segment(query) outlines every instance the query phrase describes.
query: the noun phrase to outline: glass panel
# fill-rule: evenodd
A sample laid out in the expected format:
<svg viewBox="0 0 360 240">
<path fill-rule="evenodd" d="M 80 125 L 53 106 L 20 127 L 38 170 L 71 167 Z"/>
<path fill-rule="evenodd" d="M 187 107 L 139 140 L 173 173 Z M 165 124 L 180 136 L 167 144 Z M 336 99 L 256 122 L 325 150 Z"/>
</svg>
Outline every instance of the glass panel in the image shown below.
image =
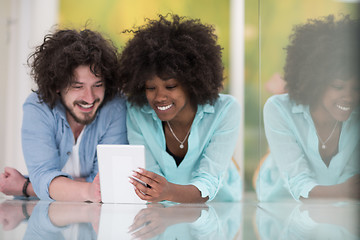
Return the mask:
<svg viewBox="0 0 360 240">
<path fill-rule="evenodd" d="M 259 150 L 264 157 L 269 150 L 270 153 L 262 164 L 257 184 L 257 192 L 260 201 L 275 201 L 285 199 L 301 200 L 305 198 L 318 198 L 359 197 L 359 164 L 358 160 L 359 136 L 358 112 L 359 108 L 359 56 L 358 41 L 359 34 L 358 3 L 325 0 L 313 1 L 273 1 L 261 0 L 259 10 L 259 61 L 260 119 L 265 121 L 260 130 Z"/>
</svg>

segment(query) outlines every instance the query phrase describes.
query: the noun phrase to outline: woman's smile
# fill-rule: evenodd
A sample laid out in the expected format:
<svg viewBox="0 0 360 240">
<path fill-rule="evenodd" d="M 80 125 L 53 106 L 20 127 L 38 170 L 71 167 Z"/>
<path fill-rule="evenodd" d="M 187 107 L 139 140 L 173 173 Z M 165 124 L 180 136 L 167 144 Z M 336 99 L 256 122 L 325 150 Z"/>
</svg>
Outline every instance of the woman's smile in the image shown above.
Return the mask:
<svg viewBox="0 0 360 240">
<path fill-rule="evenodd" d="M 340 105 L 341 104 L 336 104 L 336 107 L 341 110 L 346 112 L 350 110 L 352 108 L 350 106 Z"/>
<path fill-rule="evenodd" d="M 161 111 L 165 111 L 169 109 L 173 106 L 173 104 L 169 104 L 169 105 L 160 106 L 156 106 L 157 109 Z"/>
</svg>

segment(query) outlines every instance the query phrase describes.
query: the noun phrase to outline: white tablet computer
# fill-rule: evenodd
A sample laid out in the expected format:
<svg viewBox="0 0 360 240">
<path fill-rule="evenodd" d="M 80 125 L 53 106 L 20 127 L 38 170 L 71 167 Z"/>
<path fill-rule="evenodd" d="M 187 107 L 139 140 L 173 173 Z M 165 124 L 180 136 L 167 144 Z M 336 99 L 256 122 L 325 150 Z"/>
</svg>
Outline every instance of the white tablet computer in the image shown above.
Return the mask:
<svg viewBox="0 0 360 240">
<path fill-rule="evenodd" d="M 129 182 L 128 178 L 132 175 L 132 171 L 140 167 L 145 168 L 145 149 L 143 145 L 112 145 L 105 144 L 101 145 L 97 145 L 97 150 L 99 173 L 102 203 L 146 203 L 146 201 L 140 199 L 135 193 L 133 185 Z"/>
</svg>

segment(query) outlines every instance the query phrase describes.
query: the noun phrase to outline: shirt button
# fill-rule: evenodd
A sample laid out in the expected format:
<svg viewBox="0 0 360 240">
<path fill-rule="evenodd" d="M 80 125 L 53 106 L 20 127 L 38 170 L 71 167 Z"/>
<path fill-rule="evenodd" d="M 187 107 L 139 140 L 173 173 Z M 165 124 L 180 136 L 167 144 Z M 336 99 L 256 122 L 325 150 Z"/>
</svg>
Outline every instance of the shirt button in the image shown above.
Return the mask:
<svg viewBox="0 0 360 240">
<path fill-rule="evenodd" d="M 67 155 L 70 156 L 71 154 L 70 150 L 68 153 L 67 151 Z"/>
</svg>

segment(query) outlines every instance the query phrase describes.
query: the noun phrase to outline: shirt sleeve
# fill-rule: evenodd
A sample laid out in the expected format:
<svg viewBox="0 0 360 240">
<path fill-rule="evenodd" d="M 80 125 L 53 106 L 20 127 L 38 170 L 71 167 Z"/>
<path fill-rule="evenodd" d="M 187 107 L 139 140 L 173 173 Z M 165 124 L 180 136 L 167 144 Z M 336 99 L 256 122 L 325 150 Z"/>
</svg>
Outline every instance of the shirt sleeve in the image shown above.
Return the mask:
<svg viewBox="0 0 360 240">
<path fill-rule="evenodd" d="M 307 145 L 307 141 L 306 137 L 299 137 L 302 133 L 302 136 L 307 136 L 304 132 L 309 130 L 309 126 L 300 126 L 300 124 L 304 125 L 309 123 L 305 118 L 303 122 L 294 122 L 291 114 L 305 114 L 303 113 L 292 113 L 290 107 L 281 102 L 272 97 L 266 103 L 264 107 L 264 121 L 265 131 L 271 154 L 273 158 L 277 169 L 279 170 L 280 176 L 283 180 L 286 188 L 295 200 L 299 200 L 301 196 L 307 198 L 309 193 L 313 187 L 317 185 L 312 175 L 313 174 L 309 165 L 307 157 L 302 147 Z"/>
<path fill-rule="evenodd" d="M 239 103 L 233 99 L 232 101 L 228 101 L 220 107 L 216 107 L 215 111 L 220 111 L 215 113 L 215 119 L 204 119 L 199 125 L 199 131 L 211 135 L 209 139 L 203 146 L 203 152 L 199 160 L 199 166 L 193 173 L 193 177 L 191 181 L 191 184 L 197 187 L 201 193 L 202 197 L 209 197 L 209 201 L 213 200 L 224 183 L 224 180 L 229 172 L 231 161 L 239 135 L 240 119 L 241 112 Z M 209 126 L 213 125 L 210 132 L 209 131 Z"/>
<path fill-rule="evenodd" d="M 35 101 L 26 101 L 23 107 L 23 111 L 22 138 L 22 147 L 24 156 L 34 190 L 37 196 L 42 200 L 52 200 L 49 195 L 48 189 L 51 181 L 58 176 L 65 176 L 71 178 L 68 174 L 64 173 L 59 170 L 60 156 L 58 148 L 56 145 L 55 135 L 56 129 L 56 121 L 50 109 L 46 106 Z"/>
</svg>

